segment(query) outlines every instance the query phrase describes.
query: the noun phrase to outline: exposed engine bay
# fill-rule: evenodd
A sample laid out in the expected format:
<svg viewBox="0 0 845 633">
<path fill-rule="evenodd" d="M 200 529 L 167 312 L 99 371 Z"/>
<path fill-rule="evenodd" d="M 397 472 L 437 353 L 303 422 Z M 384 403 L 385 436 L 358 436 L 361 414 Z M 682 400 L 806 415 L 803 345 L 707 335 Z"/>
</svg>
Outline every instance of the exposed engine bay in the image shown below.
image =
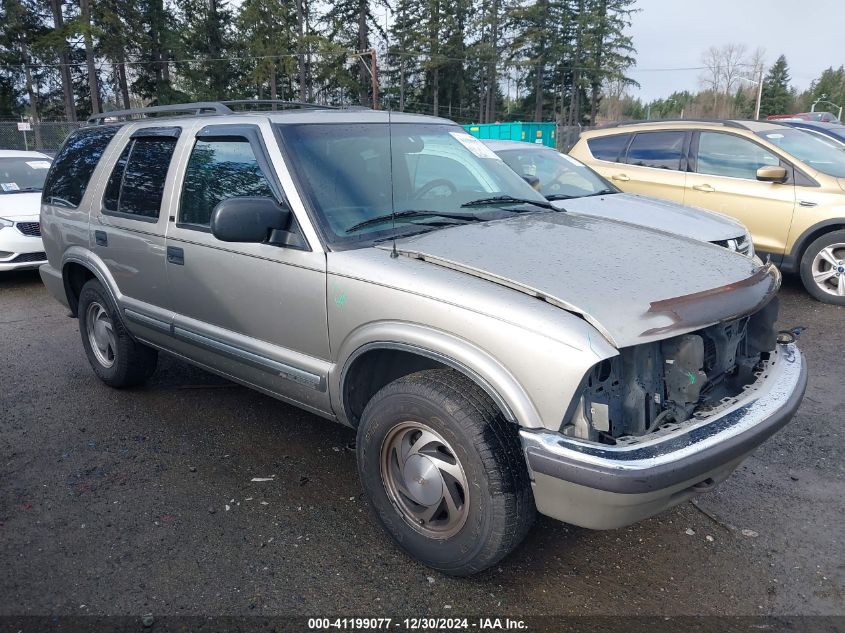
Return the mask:
<svg viewBox="0 0 845 633">
<path fill-rule="evenodd" d="M 742 393 L 745 388 L 755 382 L 777 344 L 777 333 L 774 326 L 778 315 L 778 300 L 774 299 L 753 315 L 727 321 L 686 334 L 651 343 L 621 349 L 619 355 L 595 365 L 586 378 L 581 400 L 560 431 L 566 435 L 607 444 L 625 443 L 699 416 Z"/>
</svg>

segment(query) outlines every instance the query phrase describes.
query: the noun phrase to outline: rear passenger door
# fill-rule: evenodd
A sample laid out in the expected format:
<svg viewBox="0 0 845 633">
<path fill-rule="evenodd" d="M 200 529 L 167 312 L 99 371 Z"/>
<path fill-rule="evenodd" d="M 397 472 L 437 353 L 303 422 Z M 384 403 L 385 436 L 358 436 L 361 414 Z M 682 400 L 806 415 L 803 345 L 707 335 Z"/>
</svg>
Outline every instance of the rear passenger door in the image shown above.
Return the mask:
<svg viewBox="0 0 845 633">
<path fill-rule="evenodd" d="M 120 294 L 121 307 L 131 330 L 140 337 L 157 344 L 167 345 L 172 312 L 168 308 L 168 288 L 165 264 L 165 235 L 167 216 L 161 212 L 163 204 L 173 193 L 174 179 L 170 169 L 182 129 L 176 126 L 152 126 L 139 128 L 122 138 L 110 158 L 111 166 L 101 195 L 92 208 L 90 227 L 92 252 L 105 264 Z"/>
<path fill-rule="evenodd" d="M 681 203 L 683 202 L 686 179 L 687 162 L 690 134 L 683 130 L 664 130 L 637 132 L 628 146 L 623 165 L 616 165 L 614 169 L 609 170 L 609 178 L 624 191 L 652 196 Z"/>
<path fill-rule="evenodd" d="M 233 124 L 207 125 L 196 132 L 179 171 L 180 186 L 167 224 L 166 263 L 171 302 L 175 312 L 172 347 L 177 352 L 239 380 L 319 412 L 330 412 L 327 388 L 329 359 L 326 295 L 325 253 L 309 244 L 295 218 L 286 245 L 220 242 L 210 232 L 210 217 L 216 205 L 224 199 L 240 197 L 271 197 L 282 203 L 287 200 L 259 125 Z M 267 135 L 272 140 L 268 124 Z"/>
</svg>

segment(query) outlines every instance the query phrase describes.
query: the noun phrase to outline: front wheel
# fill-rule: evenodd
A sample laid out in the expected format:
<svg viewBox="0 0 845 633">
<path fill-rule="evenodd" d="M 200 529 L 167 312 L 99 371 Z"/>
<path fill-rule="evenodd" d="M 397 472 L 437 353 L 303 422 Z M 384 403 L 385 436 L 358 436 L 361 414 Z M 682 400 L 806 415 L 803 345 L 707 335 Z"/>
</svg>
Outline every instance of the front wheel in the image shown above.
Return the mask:
<svg viewBox="0 0 845 633">
<path fill-rule="evenodd" d="M 845 305 L 845 229 L 828 233 L 813 241 L 807 248 L 801 260 L 800 269 L 801 278 L 808 292 L 819 301 L 840 305 Z"/>
<path fill-rule="evenodd" d="M 78 305 L 79 326 L 85 351 L 92 368 L 97 376 L 108 385 L 119 388 L 137 385 L 145 381 L 154 372 L 157 362 L 157 351 L 135 341 L 124 328 L 111 301 L 101 283 L 95 278 L 85 283 L 80 293 Z"/>
<path fill-rule="evenodd" d="M 535 507 L 516 425 L 505 421 L 485 392 L 464 376 L 451 370 L 428 370 L 400 378 L 379 391 L 366 406 L 358 432 L 357 448 L 359 473 L 365 490 L 378 518 L 397 543 L 414 558 L 427 565 L 450 575 L 470 575 L 492 566 L 519 545 L 534 520 Z"/>
</svg>

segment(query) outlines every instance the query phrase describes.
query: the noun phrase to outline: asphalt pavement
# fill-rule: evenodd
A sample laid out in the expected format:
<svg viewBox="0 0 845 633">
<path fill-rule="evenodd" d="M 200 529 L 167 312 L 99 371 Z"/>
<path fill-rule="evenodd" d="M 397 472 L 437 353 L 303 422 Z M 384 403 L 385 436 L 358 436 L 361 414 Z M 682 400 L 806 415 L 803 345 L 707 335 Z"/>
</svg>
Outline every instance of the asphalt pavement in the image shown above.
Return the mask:
<svg viewBox="0 0 845 633">
<path fill-rule="evenodd" d="M 799 343 L 811 368 L 808 393 L 794 421 L 761 447 L 717 490 L 657 517 L 624 529 L 595 533 L 541 517 L 521 547 L 492 570 L 464 580 L 445 577 L 408 559 L 390 540 L 370 514 L 356 473 L 351 431 L 162 355 L 154 378 L 142 388 L 117 391 L 96 380 L 83 353 L 77 323 L 46 292 L 36 273 L 0 273 L 0 598 L 0 614 L 312 615 L 541 614 L 640 614 L 845 615 L 845 389 L 842 366 L 845 343 L 845 310 L 809 299 L 796 279 L 787 278 L 781 293 L 781 326 L 806 326 Z"/>
</svg>

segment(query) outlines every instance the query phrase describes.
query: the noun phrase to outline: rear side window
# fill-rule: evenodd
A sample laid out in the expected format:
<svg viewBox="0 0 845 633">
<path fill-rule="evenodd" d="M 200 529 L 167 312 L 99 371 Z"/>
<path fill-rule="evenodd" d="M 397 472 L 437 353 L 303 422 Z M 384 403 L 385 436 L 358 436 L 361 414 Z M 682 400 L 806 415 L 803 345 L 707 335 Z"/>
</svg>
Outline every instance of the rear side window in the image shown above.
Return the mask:
<svg viewBox="0 0 845 633">
<path fill-rule="evenodd" d="M 627 163 L 631 165 L 673 170 L 680 170 L 686 134 L 684 131 L 656 131 L 636 134 L 628 150 Z"/>
<path fill-rule="evenodd" d="M 107 146 L 118 130 L 120 126 L 105 126 L 101 127 L 85 128 L 73 133 L 67 140 L 56 157 L 46 180 L 42 197 L 43 201 L 48 204 L 72 208 L 78 207 L 88 186 L 91 177 Z"/>
<path fill-rule="evenodd" d="M 617 135 L 605 136 L 589 139 L 587 143 L 591 153 L 596 159 L 613 162 L 620 162 L 620 158 L 631 137 L 630 133 Z"/>
<path fill-rule="evenodd" d="M 152 136 L 132 139 L 122 153 L 114 168 L 107 184 L 104 196 L 104 207 L 108 211 L 135 216 L 141 219 L 157 219 L 159 215 L 168 169 L 176 144 L 177 138 Z"/>
<path fill-rule="evenodd" d="M 213 209 L 222 200 L 238 197 L 275 197 L 271 188 L 257 161 L 256 156 L 249 141 L 240 137 L 232 137 L 221 140 L 197 140 L 188 162 L 181 198 L 179 220 L 180 224 L 208 227 Z"/>
</svg>

